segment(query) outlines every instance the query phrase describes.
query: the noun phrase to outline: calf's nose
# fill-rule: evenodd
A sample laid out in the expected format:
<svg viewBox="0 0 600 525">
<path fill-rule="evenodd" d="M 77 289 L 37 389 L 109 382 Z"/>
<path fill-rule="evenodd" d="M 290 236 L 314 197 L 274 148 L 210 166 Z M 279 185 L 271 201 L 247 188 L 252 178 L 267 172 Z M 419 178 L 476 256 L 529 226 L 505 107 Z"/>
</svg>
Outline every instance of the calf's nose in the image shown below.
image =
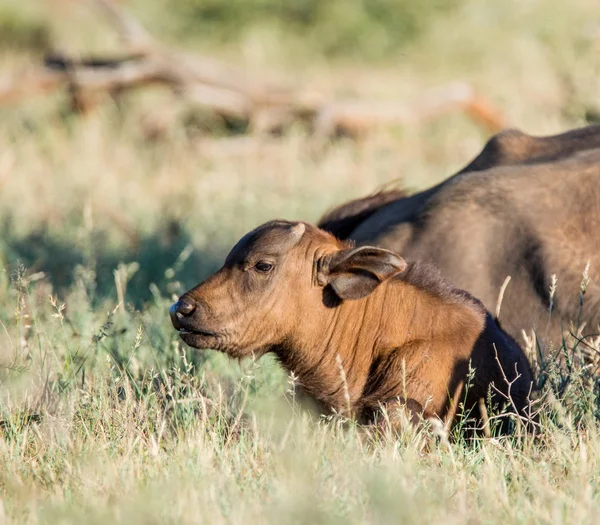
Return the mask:
<svg viewBox="0 0 600 525">
<path fill-rule="evenodd" d="M 196 306 L 192 303 L 188 301 L 180 299 L 180 300 L 171 306 L 169 311 L 171 320 L 173 325 L 175 329 L 180 329 L 181 327 L 179 320 L 185 317 L 189 316 L 196 310 Z"/>
</svg>

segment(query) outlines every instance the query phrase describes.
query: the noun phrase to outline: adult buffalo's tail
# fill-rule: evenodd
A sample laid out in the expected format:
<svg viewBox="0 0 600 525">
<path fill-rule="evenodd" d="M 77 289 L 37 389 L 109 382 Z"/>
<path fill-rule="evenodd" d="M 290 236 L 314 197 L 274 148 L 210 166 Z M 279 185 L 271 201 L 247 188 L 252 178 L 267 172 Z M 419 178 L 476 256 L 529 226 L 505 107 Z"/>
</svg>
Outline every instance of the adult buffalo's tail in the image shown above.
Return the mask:
<svg viewBox="0 0 600 525">
<path fill-rule="evenodd" d="M 343 204 L 334 208 L 325 214 L 318 222 L 318 227 L 329 232 L 342 240 L 348 239 L 354 230 L 364 221 L 387 204 L 407 196 L 405 191 L 398 189 L 380 191 L 372 195 L 356 199 Z"/>
</svg>

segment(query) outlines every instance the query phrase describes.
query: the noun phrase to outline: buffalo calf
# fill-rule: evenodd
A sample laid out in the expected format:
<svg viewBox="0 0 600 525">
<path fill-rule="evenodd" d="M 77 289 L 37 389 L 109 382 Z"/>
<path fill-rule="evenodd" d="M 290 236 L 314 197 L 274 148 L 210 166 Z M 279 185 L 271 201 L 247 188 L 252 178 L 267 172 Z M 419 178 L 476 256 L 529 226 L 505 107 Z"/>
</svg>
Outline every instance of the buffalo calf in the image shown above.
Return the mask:
<svg viewBox="0 0 600 525">
<path fill-rule="evenodd" d="M 302 387 L 326 407 L 339 412 L 349 411 L 361 422 L 373 422 L 382 407 L 392 410 L 400 405 L 421 416 L 439 418 L 448 428 L 461 410 L 476 411 L 478 399 L 491 395 L 494 404 L 501 405 L 510 397 L 512 409 L 525 415 L 532 378 L 529 364 L 521 349 L 500 327 L 477 299 L 445 282 L 434 268 L 420 263 L 408 263 L 392 251 L 366 246 L 357 248 L 310 224 L 277 220 L 269 222 L 246 234 L 229 253 L 222 268 L 215 274 L 183 295 L 171 308 L 171 319 L 182 340 L 192 347 L 219 350 L 236 358 L 273 352 L 287 370 L 295 373 Z"/>
</svg>

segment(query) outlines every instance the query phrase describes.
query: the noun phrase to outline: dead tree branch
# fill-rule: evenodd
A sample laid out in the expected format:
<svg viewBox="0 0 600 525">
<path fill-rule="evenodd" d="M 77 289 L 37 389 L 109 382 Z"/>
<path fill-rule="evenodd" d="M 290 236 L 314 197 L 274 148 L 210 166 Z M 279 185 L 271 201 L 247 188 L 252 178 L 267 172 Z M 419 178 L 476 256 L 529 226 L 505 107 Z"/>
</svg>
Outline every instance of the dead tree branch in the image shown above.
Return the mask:
<svg viewBox="0 0 600 525">
<path fill-rule="evenodd" d="M 294 89 L 253 78 L 244 71 L 238 70 L 211 58 L 170 49 L 158 44 L 135 18 L 111 0 L 87 0 L 104 15 L 116 29 L 127 47 L 125 56 L 116 58 L 96 57 L 80 60 L 65 56 L 48 57 L 43 67 L 17 76 L 0 78 L 0 105 L 13 105 L 34 96 L 48 95 L 65 88 L 71 93 L 72 106 L 75 111 L 85 111 L 81 101 L 95 101 L 102 92 L 112 94 L 151 85 L 163 85 L 193 105 L 200 105 L 211 110 L 215 116 L 226 119 L 246 120 L 252 132 L 273 133 L 297 121 L 305 122 L 318 138 L 326 138 L 336 134 L 359 136 L 377 127 L 393 125 L 404 126 L 433 119 L 452 112 L 463 112 L 480 125 L 494 133 L 505 126 L 504 117 L 491 103 L 479 96 L 468 83 L 458 82 L 432 89 L 411 103 L 356 100 L 329 100 L 321 94 Z"/>
</svg>

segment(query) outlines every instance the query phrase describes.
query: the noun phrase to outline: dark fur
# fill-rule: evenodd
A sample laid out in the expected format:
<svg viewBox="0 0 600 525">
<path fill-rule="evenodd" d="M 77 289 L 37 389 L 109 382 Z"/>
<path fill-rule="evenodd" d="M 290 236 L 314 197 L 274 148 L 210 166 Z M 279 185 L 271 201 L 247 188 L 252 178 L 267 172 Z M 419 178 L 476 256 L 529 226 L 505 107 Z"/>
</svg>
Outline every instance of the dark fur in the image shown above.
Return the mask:
<svg viewBox="0 0 600 525">
<path fill-rule="evenodd" d="M 459 173 L 479 171 L 502 166 L 550 162 L 565 158 L 579 152 L 600 147 L 600 125 L 593 125 L 553 136 L 539 137 L 528 135 L 516 129 L 507 129 L 497 134 L 488 141 L 480 154 L 464 168 Z"/>
<path fill-rule="evenodd" d="M 323 216 L 318 223 L 318 227 L 333 234 L 340 239 L 346 239 L 356 227 L 385 205 L 406 196 L 406 192 L 400 189 L 392 189 L 390 190 L 384 190 L 369 196 L 359 198 L 343 204 L 332 209 Z"/>
<path fill-rule="evenodd" d="M 479 310 L 483 315 L 486 311 L 483 303 L 466 291 L 456 288 L 448 281 L 444 279 L 439 269 L 434 265 L 420 261 L 410 262 L 406 269 L 398 278 L 426 293 L 439 298 L 446 302 L 467 305 Z"/>
<path fill-rule="evenodd" d="M 558 135 L 546 137 L 532 137 L 516 130 L 507 130 L 490 139 L 480 154 L 460 172 L 432 188 L 410 196 L 377 195 L 366 219 L 354 214 L 356 200 L 335 209 L 337 223 L 326 216 L 328 229 L 335 235 L 364 244 L 380 246 L 401 253 L 408 259 L 430 262 L 439 267 L 445 278 L 481 299 L 488 311 L 495 309 L 499 291 L 506 277 L 511 276 L 502 305 L 501 316 L 504 326 L 513 337 L 520 338 L 522 330 L 536 329 L 538 336 L 549 338 L 560 344 L 562 332 L 579 319 L 587 323 L 588 331 L 596 331 L 600 322 L 600 289 L 597 279 L 600 268 L 600 126 L 591 126 Z M 579 287 L 587 260 L 591 263 L 589 284 L 580 318 Z M 551 320 L 548 325 L 549 288 L 552 273 L 558 276 L 558 287 Z"/>
</svg>

